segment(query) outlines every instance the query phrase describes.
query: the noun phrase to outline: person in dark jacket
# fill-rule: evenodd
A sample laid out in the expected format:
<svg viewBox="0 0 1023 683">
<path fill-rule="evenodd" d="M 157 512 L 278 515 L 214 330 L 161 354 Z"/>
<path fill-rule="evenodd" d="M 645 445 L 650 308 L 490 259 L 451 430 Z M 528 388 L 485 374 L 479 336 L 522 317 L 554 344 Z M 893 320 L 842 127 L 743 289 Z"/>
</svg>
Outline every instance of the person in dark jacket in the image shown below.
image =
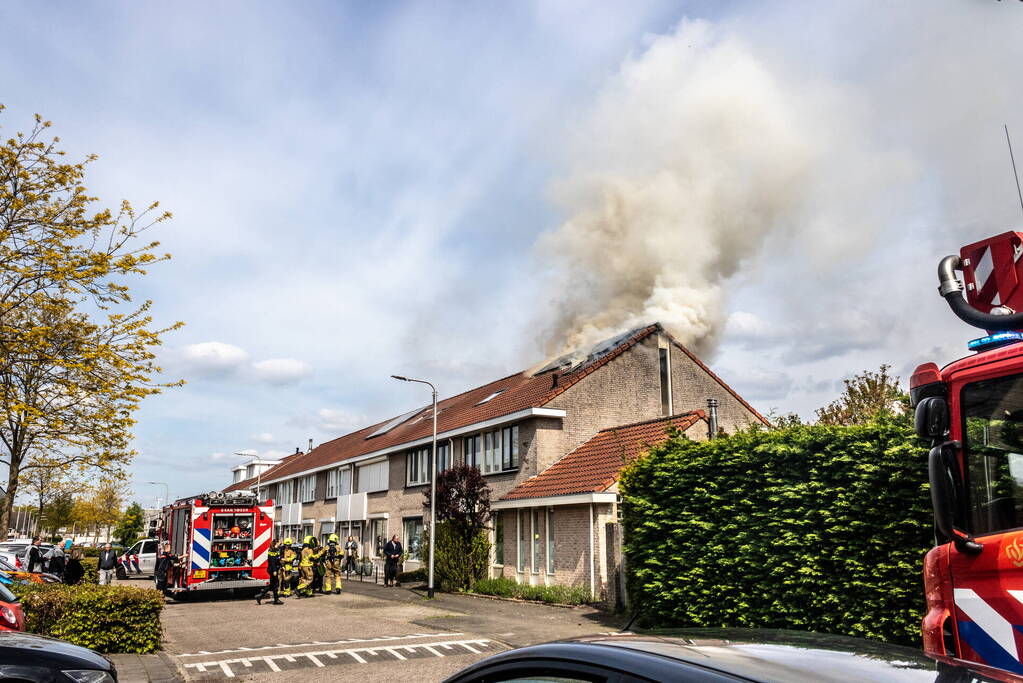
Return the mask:
<svg viewBox="0 0 1023 683">
<path fill-rule="evenodd" d="M 47 561 L 45 558 L 45 554 L 40 546 L 41 542 L 41 538 L 37 536 L 33 539 L 27 554 L 27 560 L 26 565 L 29 572 L 36 573 L 41 573 L 47 570 Z"/>
<path fill-rule="evenodd" d="M 65 568 L 63 578 L 64 583 L 68 585 L 77 585 L 84 576 L 85 571 L 81 562 L 82 552 L 81 548 L 73 546 L 67 554 L 68 557 Z"/>
<path fill-rule="evenodd" d="M 171 568 L 173 556 L 170 551 L 170 544 L 165 542 L 161 544 L 161 550 L 155 562 L 154 575 L 156 583 L 156 589 L 162 591 L 166 590 L 168 575 Z"/>
<path fill-rule="evenodd" d="M 390 587 L 394 585 L 395 580 L 404 550 L 402 545 L 395 533 L 384 547 L 385 563 L 385 587 Z"/>
<path fill-rule="evenodd" d="M 257 604 L 261 605 L 261 601 L 267 597 L 270 592 L 273 596 L 273 600 L 272 604 L 277 605 L 285 604 L 279 598 L 279 576 L 281 569 L 281 551 L 277 538 L 271 540 L 271 544 L 268 553 L 268 571 L 270 578 L 270 583 L 256 597 Z"/>
<path fill-rule="evenodd" d="M 98 562 L 99 578 L 100 585 L 107 585 L 112 583 L 118 561 L 117 553 L 111 547 L 110 543 L 106 543 L 100 553 Z"/>
</svg>

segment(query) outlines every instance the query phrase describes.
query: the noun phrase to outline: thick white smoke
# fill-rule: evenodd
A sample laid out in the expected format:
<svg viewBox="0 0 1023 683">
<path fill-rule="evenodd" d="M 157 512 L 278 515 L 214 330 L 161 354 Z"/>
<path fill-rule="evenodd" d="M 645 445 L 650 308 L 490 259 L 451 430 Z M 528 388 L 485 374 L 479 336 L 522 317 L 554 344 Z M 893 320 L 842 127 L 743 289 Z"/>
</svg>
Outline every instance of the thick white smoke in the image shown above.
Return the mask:
<svg viewBox="0 0 1023 683">
<path fill-rule="evenodd" d="M 746 43 L 703 22 L 684 21 L 673 33 L 652 39 L 643 53 L 627 60 L 583 118 L 568 146 L 568 172 L 554 186 L 554 196 L 568 218 L 540 240 L 538 257 L 553 279 L 555 306 L 550 352 L 580 347 L 655 320 L 699 353 L 712 354 L 725 319 L 728 281 L 742 268 L 752 267 L 766 240 L 790 240 L 790 258 L 826 261 L 869 245 L 878 190 L 907 168 L 867 139 L 854 98 L 832 85 L 789 79 L 762 59 Z"/>
</svg>

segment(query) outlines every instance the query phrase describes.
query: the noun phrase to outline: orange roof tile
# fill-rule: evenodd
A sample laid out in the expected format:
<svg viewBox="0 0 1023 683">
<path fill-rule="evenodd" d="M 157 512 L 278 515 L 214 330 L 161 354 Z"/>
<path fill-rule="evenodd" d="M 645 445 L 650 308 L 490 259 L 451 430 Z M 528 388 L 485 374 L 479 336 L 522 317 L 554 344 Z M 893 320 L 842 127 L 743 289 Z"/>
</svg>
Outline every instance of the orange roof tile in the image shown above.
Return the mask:
<svg viewBox="0 0 1023 683">
<path fill-rule="evenodd" d="M 616 481 L 624 465 L 634 459 L 649 447 L 664 442 L 669 438 L 668 429 L 674 427 L 684 432 L 702 420 L 706 422 L 704 411 L 698 410 L 667 417 L 602 430 L 581 446 L 556 462 L 539 474 L 521 483 L 503 496 L 502 500 L 522 499 L 604 491 Z"/>
</svg>

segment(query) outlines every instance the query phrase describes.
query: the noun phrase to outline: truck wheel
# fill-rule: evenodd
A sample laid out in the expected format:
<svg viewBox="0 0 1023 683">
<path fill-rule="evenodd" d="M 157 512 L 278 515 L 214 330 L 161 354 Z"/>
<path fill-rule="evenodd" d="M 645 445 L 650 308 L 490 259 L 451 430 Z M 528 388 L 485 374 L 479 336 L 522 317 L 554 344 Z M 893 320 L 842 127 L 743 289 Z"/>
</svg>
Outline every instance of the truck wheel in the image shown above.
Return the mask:
<svg viewBox="0 0 1023 683">
<path fill-rule="evenodd" d="M 116 578 L 120 580 L 127 580 L 127 575 L 123 567 L 120 565 L 116 567 Z"/>
</svg>

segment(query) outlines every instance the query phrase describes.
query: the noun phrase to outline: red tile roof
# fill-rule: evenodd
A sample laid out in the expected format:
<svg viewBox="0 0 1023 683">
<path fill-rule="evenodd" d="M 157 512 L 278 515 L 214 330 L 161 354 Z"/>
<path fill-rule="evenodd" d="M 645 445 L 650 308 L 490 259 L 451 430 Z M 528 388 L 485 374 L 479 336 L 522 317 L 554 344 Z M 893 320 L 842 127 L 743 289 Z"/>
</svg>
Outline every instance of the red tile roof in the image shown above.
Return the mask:
<svg viewBox="0 0 1023 683">
<path fill-rule="evenodd" d="M 667 417 L 602 430 L 584 444 L 555 463 L 539 474 L 521 483 L 505 495 L 502 500 L 523 499 L 605 491 L 616 481 L 624 465 L 634 459 L 649 447 L 666 441 L 669 437 L 668 431 L 671 426 L 684 432 L 701 421 L 706 422 L 704 412 L 700 410 Z"/>
<path fill-rule="evenodd" d="M 441 433 L 514 413 L 525 409 L 542 407 L 577 383 L 624 353 L 651 334 L 664 332 L 663 327 L 657 323 L 637 330 L 604 355 L 563 373 L 547 372 L 535 375 L 525 371 L 500 379 L 438 402 L 437 430 Z M 266 482 L 325 467 L 342 461 L 429 437 L 432 429 L 432 421 L 413 415 L 387 432 L 371 438 L 367 438 L 392 419 L 385 420 L 319 445 L 307 453 L 291 456 L 262 475 L 262 481 Z M 763 422 L 767 421 L 676 340 L 671 339 L 676 345 Z M 497 395 L 485 403 L 479 403 L 499 390 Z M 428 413 L 429 408 L 424 406 L 422 413 Z"/>
</svg>

